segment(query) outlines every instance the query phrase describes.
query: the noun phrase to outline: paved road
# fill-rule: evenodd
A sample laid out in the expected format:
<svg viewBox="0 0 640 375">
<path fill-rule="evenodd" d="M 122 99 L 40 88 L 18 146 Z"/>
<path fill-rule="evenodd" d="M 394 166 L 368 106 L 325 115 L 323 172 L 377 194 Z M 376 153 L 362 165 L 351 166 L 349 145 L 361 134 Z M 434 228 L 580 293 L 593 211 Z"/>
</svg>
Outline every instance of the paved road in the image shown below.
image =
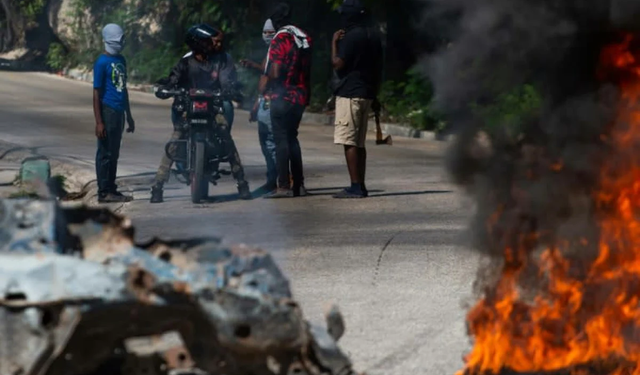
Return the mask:
<svg viewBox="0 0 640 375">
<path fill-rule="evenodd" d="M 347 332 L 341 343 L 359 368 L 373 375 L 452 374 L 460 367 L 461 357 L 468 344 L 464 331 L 464 301 L 469 296 L 478 258 L 464 248 L 464 227 L 471 213 L 470 203 L 448 183 L 442 169 L 444 144 L 399 138 L 392 147 L 371 145 L 368 184 L 374 195 L 368 200 L 336 201 L 329 196 L 348 182 L 341 150 L 331 144 L 331 127 L 302 126 L 301 135 L 308 187 L 315 195 L 311 197 L 276 201 L 260 199 L 248 202 L 235 200 L 235 187 L 229 179 L 211 191 L 220 196 L 218 201 L 204 205 L 190 204 L 188 188 L 172 183 L 167 192 L 167 203 L 150 206 L 147 184 L 133 183 L 129 176 L 147 176 L 157 168 L 163 145 L 170 135 L 169 104 L 143 93 L 132 93 L 133 109 L 138 129 L 135 135 L 126 135 L 123 146 L 120 173 L 137 200 L 122 209 L 134 219 L 140 239 L 157 236 L 221 235 L 229 242 L 240 242 L 262 247 L 272 251 L 292 281 L 294 291 L 309 318 L 320 321 L 325 303 L 338 302 L 347 320 Z M 88 84 L 37 74 L 0 73 L 0 133 L 3 140 L 39 148 L 44 154 L 68 156 L 92 168 L 95 149 L 91 103 L 91 89 Z M 264 164 L 257 141 L 256 126 L 248 124 L 246 113 L 236 114 L 233 132 L 253 188 L 263 184 Z"/>
</svg>

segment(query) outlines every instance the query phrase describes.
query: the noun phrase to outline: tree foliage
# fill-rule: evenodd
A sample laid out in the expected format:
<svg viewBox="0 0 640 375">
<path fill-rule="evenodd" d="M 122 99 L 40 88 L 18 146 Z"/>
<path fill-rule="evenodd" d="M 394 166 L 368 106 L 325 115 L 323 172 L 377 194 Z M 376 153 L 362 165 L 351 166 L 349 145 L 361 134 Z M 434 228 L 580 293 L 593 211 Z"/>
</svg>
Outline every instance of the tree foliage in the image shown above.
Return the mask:
<svg viewBox="0 0 640 375">
<path fill-rule="evenodd" d="M 187 50 L 184 41 L 185 31 L 194 23 L 206 22 L 225 31 L 228 50 L 236 61 L 246 58 L 258 62 L 265 57 L 266 47 L 261 37 L 262 28 L 270 9 L 278 0 L 68 0 L 72 3 L 65 23 L 70 29 L 70 36 L 60 40 L 55 36 L 42 53 L 51 69 L 58 70 L 73 67 L 90 67 L 103 48 L 101 30 L 105 24 L 113 22 L 122 25 L 127 35 L 127 46 L 123 52 L 129 63 L 131 81 L 143 83 L 152 82 L 166 75 L 170 69 Z M 423 55 L 431 53 L 447 43 L 455 28 L 456 15 L 425 19 L 425 11 L 429 3 L 422 0 L 364 0 L 383 33 L 385 48 L 384 83 L 380 97 L 386 109 L 387 120 L 401 122 L 422 130 L 442 130 L 446 121 L 432 106 L 433 88 L 428 77 L 424 77 L 415 66 Z M 312 36 L 315 48 L 312 69 L 312 110 L 321 110 L 331 93 L 328 84 L 332 73 L 330 59 L 332 34 L 340 27 L 339 16 L 335 11 L 343 0 L 291 0 L 294 22 Z M 497 128 L 499 123 L 518 124 L 530 117 L 537 109 L 541 100 L 532 85 L 517 88 L 500 88 L 504 93 L 491 103 L 469 103 L 469 107 L 481 120 L 489 130 Z M 0 52 L 24 45 L 25 32 L 36 23 L 50 18 L 44 13 L 53 0 L 0 0 Z M 240 80 L 244 84 L 246 97 L 251 98 L 256 92 L 258 73 L 238 67 Z M 482 75 L 492 87 L 497 87 L 495 74 L 488 72 Z"/>
</svg>

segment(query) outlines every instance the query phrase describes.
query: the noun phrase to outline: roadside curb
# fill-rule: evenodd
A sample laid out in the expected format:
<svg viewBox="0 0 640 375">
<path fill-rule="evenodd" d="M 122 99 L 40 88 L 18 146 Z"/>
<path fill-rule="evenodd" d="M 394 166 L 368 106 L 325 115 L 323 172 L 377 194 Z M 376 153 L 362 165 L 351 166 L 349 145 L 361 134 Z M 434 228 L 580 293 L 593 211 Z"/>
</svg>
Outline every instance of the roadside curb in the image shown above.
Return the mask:
<svg viewBox="0 0 640 375">
<path fill-rule="evenodd" d="M 385 123 L 381 123 L 380 126 L 384 134 L 393 136 L 434 141 L 450 141 L 454 138 L 450 135 L 444 135 L 431 131 L 422 131 L 406 126 L 397 124 Z M 333 126 L 335 117 L 333 114 L 327 113 L 309 113 L 305 112 L 303 115 L 302 122 L 309 124 L 329 126 Z M 368 124 L 368 131 L 372 133 L 376 132 L 376 122 L 371 119 Z"/>
<path fill-rule="evenodd" d="M 440 135 L 431 131 L 422 131 L 414 129 L 410 127 L 399 124 L 382 123 L 381 126 L 384 134 L 387 135 L 432 141 L 451 141 L 453 137 Z M 311 113 L 305 111 L 302 118 L 302 123 L 309 125 L 322 126 L 334 126 L 334 115 L 325 113 Z M 93 71 L 77 69 L 66 69 L 56 75 L 67 78 L 87 82 L 93 82 Z M 154 86 L 147 84 L 133 84 L 129 85 L 129 90 L 147 93 L 154 93 Z M 369 132 L 376 132 L 376 127 L 374 121 L 369 121 Z"/>
<path fill-rule="evenodd" d="M 89 168 L 78 165 L 71 160 L 64 158 L 50 156 L 41 154 L 32 148 L 10 143 L 4 141 L 0 141 L 0 160 L 7 164 L 14 164 L 17 171 L 24 159 L 36 156 L 42 156 L 48 158 L 51 168 L 51 176 L 60 175 L 65 177 L 65 187 L 69 194 L 78 198 L 69 202 L 81 202 L 87 204 L 94 199 L 97 192 L 97 184 L 95 178 L 95 172 Z"/>
<path fill-rule="evenodd" d="M 90 83 L 93 82 L 93 72 L 88 70 L 76 69 L 66 69 L 53 75 L 57 75 L 66 78 Z M 149 84 L 129 84 L 128 87 L 130 90 L 148 93 L 154 93 L 154 86 Z"/>
</svg>

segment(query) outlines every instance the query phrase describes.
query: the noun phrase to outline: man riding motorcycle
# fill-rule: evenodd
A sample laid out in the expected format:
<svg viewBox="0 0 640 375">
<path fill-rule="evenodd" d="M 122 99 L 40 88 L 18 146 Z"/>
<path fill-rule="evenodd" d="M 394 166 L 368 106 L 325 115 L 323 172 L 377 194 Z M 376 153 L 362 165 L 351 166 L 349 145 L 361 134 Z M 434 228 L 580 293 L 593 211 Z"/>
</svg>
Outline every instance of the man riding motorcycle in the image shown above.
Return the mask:
<svg viewBox="0 0 640 375">
<path fill-rule="evenodd" d="M 188 31 L 186 37 L 186 43 L 192 52 L 184 56 L 171 71 L 165 88 L 170 89 L 177 88 L 192 89 L 196 88 L 213 90 L 220 89 L 234 91 L 234 82 L 225 81 L 220 75 L 228 60 L 225 52 L 220 53 L 219 45 L 223 37 L 222 32 L 206 24 L 200 24 L 191 27 Z M 216 121 L 223 131 L 227 149 L 230 153 L 229 158 L 232 173 L 237 182 L 238 191 L 241 199 L 247 200 L 252 198 L 248 184 L 245 179 L 243 167 L 234 142 L 228 129 L 228 124 L 224 115 L 216 115 Z M 163 199 L 163 186 L 169 179 L 171 166 L 173 161 L 165 154 L 162 159 L 151 193 L 151 203 L 161 203 Z M 187 135 L 184 125 L 184 113 L 178 110 L 178 100 L 174 99 L 172 110 L 172 118 L 174 130 L 170 141 L 182 139 Z M 174 143 L 169 146 L 168 151 L 171 155 L 175 155 L 177 148 Z M 158 90 L 155 95 L 162 100 L 170 98 Z"/>
</svg>

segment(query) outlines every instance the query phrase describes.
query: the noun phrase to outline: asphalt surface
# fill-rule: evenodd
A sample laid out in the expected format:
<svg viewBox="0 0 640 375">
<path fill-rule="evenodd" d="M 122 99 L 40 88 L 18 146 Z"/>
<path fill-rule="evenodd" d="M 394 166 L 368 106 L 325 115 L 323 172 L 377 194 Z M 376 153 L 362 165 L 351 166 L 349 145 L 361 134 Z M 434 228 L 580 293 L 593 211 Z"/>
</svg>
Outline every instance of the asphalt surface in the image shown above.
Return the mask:
<svg viewBox="0 0 640 375">
<path fill-rule="evenodd" d="M 464 331 L 465 303 L 469 297 L 478 261 L 477 256 L 465 248 L 465 227 L 472 213 L 472 203 L 447 182 L 443 167 L 444 143 L 396 138 L 393 146 L 369 146 L 368 186 L 372 193 L 369 199 L 348 201 L 332 199 L 331 194 L 344 187 L 348 179 L 341 148 L 332 145 L 332 127 L 302 124 L 300 136 L 305 164 L 306 185 L 314 195 L 309 197 L 275 201 L 262 199 L 238 202 L 234 183 L 229 177 L 209 191 L 217 199 L 208 204 L 194 205 L 190 201 L 188 188 L 174 181 L 167 187 L 165 204 L 149 205 L 149 180 L 157 168 L 164 144 L 170 135 L 170 104 L 147 94 L 131 92 L 132 109 L 137 125 L 136 133 L 124 135 L 119 172 L 121 187 L 134 195 L 136 200 L 118 209 L 133 218 L 140 241 L 152 237 L 219 236 L 231 243 L 243 243 L 271 250 L 291 281 L 294 293 L 310 319 L 322 322 L 324 309 L 328 303 L 338 303 L 346 319 L 347 331 L 340 344 L 353 360 L 357 368 L 370 374 L 452 374 L 462 366 L 461 357 L 470 345 Z M 90 168 L 94 166 L 95 142 L 90 84 L 40 74 L 0 72 L 0 132 L 2 140 L 36 148 L 43 154 L 65 157 Z M 264 161 L 258 143 L 257 126 L 248 122 L 246 113 L 237 111 L 233 133 L 252 188 L 256 188 L 264 182 Z"/>
</svg>

